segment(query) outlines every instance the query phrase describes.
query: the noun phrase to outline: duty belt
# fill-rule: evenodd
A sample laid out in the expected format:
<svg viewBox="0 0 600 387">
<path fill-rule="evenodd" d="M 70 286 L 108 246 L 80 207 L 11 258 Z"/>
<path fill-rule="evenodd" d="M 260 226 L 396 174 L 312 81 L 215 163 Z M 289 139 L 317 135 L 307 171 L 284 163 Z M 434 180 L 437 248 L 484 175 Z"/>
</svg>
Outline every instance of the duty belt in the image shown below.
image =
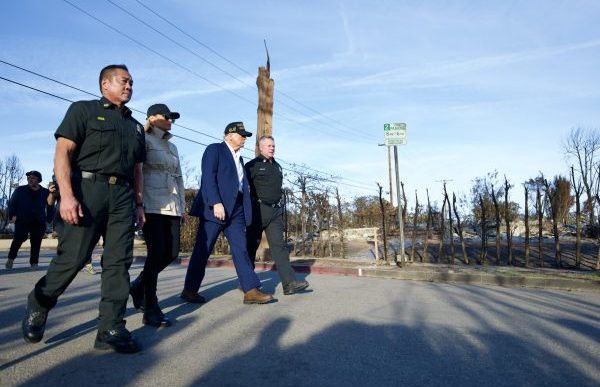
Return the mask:
<svg viewBox="0 0 600 387">
<path fill-rule="evenodd" d="M 105 182 L 111 185 L 119 185 L 129 187 L 131 184 L 129 180 L 117 176 L 111 175 L 105 175 L 97 173 L 85 171 L 81 171 L 81 178 L 84 179 L 91 180 L 97 182 Z"/>
</svg>

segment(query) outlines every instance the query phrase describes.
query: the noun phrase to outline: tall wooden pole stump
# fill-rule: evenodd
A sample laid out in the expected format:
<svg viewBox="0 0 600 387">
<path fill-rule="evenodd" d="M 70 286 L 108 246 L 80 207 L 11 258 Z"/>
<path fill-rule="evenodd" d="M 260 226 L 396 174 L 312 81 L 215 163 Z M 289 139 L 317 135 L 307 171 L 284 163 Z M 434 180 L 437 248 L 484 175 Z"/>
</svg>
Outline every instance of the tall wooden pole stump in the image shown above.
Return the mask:
<svg viewBox="0 0 600 387">
<path fill-rule="evenodd" d="M 273 128 L 273 124 L 274 84 L 274 80 L 270 78 L 270 61 L 267 50 L 267 63 L 266 67 L 262 66 L 258 67 L 258 74 L 256 82 L 258 90 L 257 126 L 255 153 L 256 157 L 260 155 L 259 146 L 259 139 L 263 136 L 272 136 Z M 268 244 L 264 231 L 256 255 L 256 261 L 265 261 L 270 259 L 270 253 L 268 248 Z"/>
</svg>

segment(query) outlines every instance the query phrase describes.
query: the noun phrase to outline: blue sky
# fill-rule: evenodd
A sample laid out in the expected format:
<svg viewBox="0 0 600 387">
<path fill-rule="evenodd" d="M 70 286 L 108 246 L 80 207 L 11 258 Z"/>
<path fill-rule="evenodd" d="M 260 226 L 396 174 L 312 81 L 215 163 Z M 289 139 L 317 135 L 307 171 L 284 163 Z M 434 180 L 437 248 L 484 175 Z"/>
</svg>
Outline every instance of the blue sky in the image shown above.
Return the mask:
<svg viewBox="0 0 600 387">
<path fill-rule="evenodd" d="M 440 196 L 442 179 L 449 179 L 449 190 L 467 194 L 474 178 L 495 170 L 518 186 L 541 171 L 549 177 L 567 173 L 570 162 L 563 157 L 562 143 L 572 127 L 600 128 L 600 2 L 596 1 L 372 1 L 231 1 L 207 2 L 152 0 L 69 1 L 113 28 L 107 27 L 62 0 L 24 0 L 4 3 L 0 37 L 1 59 L 96 94 L 99 69 L 109 63 L 127 63 L 134 78 L 134 95 L 129 105 L 144 112 L 151 103 L 164 102 L 183 115 L 178 123 L 218 138 L 227 122 L 243 120 L 249 130 L 255 131 L 257 90 L 254 85 L 258 66 L 265 63 L 263 39 L 268 43 L 276 90 L 274 130 L 279 158 L 346 178 L 339 187 L 345 197 L 376 193 L 376 181 L 387 187 L 387 152 L 382 144 L 384 122 L 406 122 L 408 130 L 408 144 L 399 148 L 401 177 L 411 200 L 416 189 L 423 201 L 426 187 L 434 200 Z M 0 111 L 2 139 L 0 158 L 17 153 L 26 170 L 35 169 L 50 177 L 55 131 L 69 103 L 0 80 Z M 88 99 L 92 97 L 0 63 L 0 76 L 71 99 Z M 198 166 L 204 147 L 181 139 L 174 140 L 182 155 L 193 166 Z M 217 140 L 175 126 L 174 133 L 206 144 Z M 158 34 L 117 7 L 122 7 L 170 38 Z M 122 35 L 123 33 L 160 54 L 148 50 Z M 142 6 L 140 2 L 161 15 L 162 20 Z M 520 191 L 514 191 L 513 200 L 521 201 Z M 194 38 L 182 34 L 165 20 Z M 141 122 L 145 115 L 134 114 Z"/>
</svg>

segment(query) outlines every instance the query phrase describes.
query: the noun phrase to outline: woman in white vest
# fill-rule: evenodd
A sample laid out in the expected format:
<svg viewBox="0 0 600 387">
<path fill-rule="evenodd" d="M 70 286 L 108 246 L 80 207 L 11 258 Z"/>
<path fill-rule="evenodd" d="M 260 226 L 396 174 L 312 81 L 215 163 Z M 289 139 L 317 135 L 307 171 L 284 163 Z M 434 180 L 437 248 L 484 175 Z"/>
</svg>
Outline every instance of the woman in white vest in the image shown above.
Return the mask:
<svg viewBox="0 0 600 387">
<path fill-rule="evenodd" d="M 143 165 L 143 175 L 144 187 L 143 191 L 146 222 L 143 227 L 143 232 L 147 248 L 147 256 L 143 270 L 137 278 L 131 283 L 130 291 L 135 309 L 144 309 L 143 323 L 154 327 L 171 326 L 171 321 L 161 312 L 156 294 L 158 274 L 177 258 L 179 252 L 180 226 L 185 219 L 185 204 L 183 180 L 177 147 L 168 140 L 173 136 L 169 133 L 173 122 L 180 117 L 179 113 L 171 112 L 165 104 L 156 104 L 149 107 L 147 113 L 147 120 L 145 125 L 146 159 Z"/>
</svg>

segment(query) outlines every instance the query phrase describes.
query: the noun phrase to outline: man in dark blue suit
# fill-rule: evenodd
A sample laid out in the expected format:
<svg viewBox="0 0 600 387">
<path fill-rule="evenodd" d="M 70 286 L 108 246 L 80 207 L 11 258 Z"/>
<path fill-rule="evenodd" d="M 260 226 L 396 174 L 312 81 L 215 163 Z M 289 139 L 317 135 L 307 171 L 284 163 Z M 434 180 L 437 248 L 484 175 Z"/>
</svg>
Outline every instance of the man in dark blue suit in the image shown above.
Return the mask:
<svg viewBox="0 0 600 387">
<path fill-rule="evenodd" d="M 200 218 L 195 244 L 186 275 L 184 287 L 180 297 L 190 303 L 202 303 L 206 301 L 198 292 L 205 273 L 206 264 L 220 232 L 224 233 L 230 245 L 233 261 L 244 294 L 243 303 L 248 304 L 263 304 L 273 301 L 273 295 L 263 293 L 258 289 L 261 285 L 259 278 L 254 272 L 247 250 L 245 229 L 252 222 L 250 196 L 248 180 L 244 172 L 243 162 L 240 153 L 246 138 L 253 134 L 246 131 L 242 122 L 234 122 L 227 125 L 224 132 L 224 142 L 209 145 L 203 154 L 201 169 L 201 186 L 189 214 Z"/>
</svg>

